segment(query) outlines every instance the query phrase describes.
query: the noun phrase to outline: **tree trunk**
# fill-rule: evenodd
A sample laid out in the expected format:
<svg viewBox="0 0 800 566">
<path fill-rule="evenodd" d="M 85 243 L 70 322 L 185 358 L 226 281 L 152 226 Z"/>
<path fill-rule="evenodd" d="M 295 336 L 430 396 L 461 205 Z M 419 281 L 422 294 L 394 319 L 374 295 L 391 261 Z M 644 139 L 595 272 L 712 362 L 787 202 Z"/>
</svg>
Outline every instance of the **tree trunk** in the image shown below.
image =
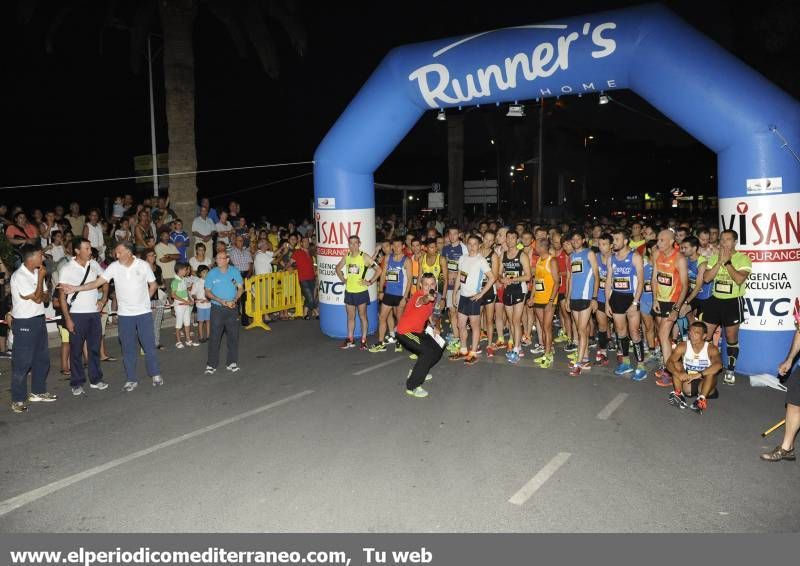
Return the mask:
<svg viewBox="0 0 800 566">
<path fill-rule="evenodd" d="M 168 132 L 169 172 L 173 173 L 197 170 L 197 163 L 195 141 L 195 89 L 193 43 L 193 28 L 196 12 L 195 0 L 158 0 L 164 44 L 163 64 L 165 80 L 166 113 Z M 183 221 L 184 230 L 191 235 L 191 225 L 196 213 L 197 191 L 195 174 L 170 177 L 169 186 L 170 206 Z"/>
<path fill-rule="evenodd" d="M 464 196 L 463 162 L 464 158 L 464 124 L 462 115 L 452 115 L 447 117 L 448 145 L 448 211 L 450 216 L 460 224 L 463 220 Z"/>
</svg>

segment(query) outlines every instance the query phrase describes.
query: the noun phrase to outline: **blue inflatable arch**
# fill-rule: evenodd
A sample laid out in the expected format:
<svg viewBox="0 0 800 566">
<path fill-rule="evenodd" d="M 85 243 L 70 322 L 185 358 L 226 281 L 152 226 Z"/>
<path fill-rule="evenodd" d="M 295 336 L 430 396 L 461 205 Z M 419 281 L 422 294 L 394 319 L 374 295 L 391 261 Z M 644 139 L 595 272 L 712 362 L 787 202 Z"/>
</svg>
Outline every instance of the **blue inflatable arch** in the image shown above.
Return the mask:
<svg viewBox="0 0 800 566">
<path fill-rule="evenodd" d="M 322 332 L 333 337 L 347 336 L 342 287 L 333 268 L 345 252 L 348 234 L 359 234 L 363 249 L 372 254 L 375 244 L 373 173 L 425 112 L 434 109 L 630 88 L 717 154 L 721 228 L 733 227 L 740 233 L 739 249 L 746 250 L 755 262 L 744 306 L 748 322 L 742 326 L 739 369 L 746 373 L 772 372 L 785 355 L 793 330 L 792 309 L 800 281 L 800 166 L 793 154 L 800 149 L 800 112 L 796 101 L 661 5 L 646 5 L 627 9 L 398 47 L 388 54 L 320 144 L 315 154 L 315 197 L 319 239 L 319 264 Z M 369 315 L 372 326 L 377 320 L 374 293 Z"/>
</svg>

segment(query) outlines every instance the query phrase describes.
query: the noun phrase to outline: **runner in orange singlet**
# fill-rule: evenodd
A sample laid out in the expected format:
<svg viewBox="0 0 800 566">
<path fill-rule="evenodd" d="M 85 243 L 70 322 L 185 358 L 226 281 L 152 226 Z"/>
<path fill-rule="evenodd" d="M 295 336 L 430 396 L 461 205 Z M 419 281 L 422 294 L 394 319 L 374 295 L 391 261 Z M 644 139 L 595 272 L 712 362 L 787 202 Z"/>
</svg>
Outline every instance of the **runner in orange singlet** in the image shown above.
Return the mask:
<svg viewBox="0 0 800 566">
<path fill-rule="evenodd" d="M 658 333 L 664 361 L 669 359 L 672 353 L 672 330 L 688 292 L 688 271 L 686 259 L 674 246 L 675 242 L 674 233 L 669 229 L 660 231 L 658 237 L 657 250 L 655 254 L 652 284 L 654 295 L 653 311 L 659 318 Z M 657 385 L 665 387 L 672 386 L 672 379 L 666 369 L 662 369 L 656 372 Z"/>
</svg>

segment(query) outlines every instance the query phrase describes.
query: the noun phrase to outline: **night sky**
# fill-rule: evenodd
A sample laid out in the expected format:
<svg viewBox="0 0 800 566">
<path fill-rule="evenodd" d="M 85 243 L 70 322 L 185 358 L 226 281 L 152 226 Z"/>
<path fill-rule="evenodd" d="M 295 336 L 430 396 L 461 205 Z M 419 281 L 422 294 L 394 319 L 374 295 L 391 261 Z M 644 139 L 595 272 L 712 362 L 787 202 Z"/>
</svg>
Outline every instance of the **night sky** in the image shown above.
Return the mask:
<svg viewBox="0 0 800 566">
<path fill-rule="evenodd" d="M 298 58 L 283 33 L 276 30 L 282 67 L 280 79 L 272 81 L 262 70 L 255 53 L 240 59 L 224 27 L 201 5 L 195 28 L 198 164 L 201 169 L 311 160 L 316 146 L 389 49 L 403 44 L 639 4 L 639 2 L 604 2 L 516 3 L 489 9 L 465 8 L 465 3 L 307 3 L 303 9 L 308 38 L 308 53 Z M 25 28 L 14 18 L 12 6 L 2 20 L 2 56 L 6 80 L 1 94 L 7 149 L 2 153 L 2 185 L 132 175 L 134 155 L 151 152 L 146 64 L 139 75 L 131 71 L 128 31 L 102 28 L 103 2 L 88 2 L 65 21 L 54 42 L 54 54 L 45 54 L 41 17 Z M 579 147 L 588 133 L 597 136 L 591 187 L 618 195 L 681 186 L 690 191 L 714 194 L 715 156 L 632 92 L 619 90 L 611 96 L 638 112 L 613 104 L 599 107 L 595 97 L 563 97 L 546 118 L 546 153 L 560 140 Z M 792 1 L 760 1 L 757 12 L 738 9 L 726 1 L 665 3 L 692 24 L 796 97 L 800 96 L 800 81 L 793 67 L 800 52 L 800 11 Z M 504 160 L 532 158 L 535 145 L 535 112 L 518 125 L 503 125 L 505 109 L 483 108 L 467 113 L 465 179 L 495 176 L 498 159 L 488 140 L 494 135 L 504 135 Z M 376 181 L 394 184 L 447 184 L 446 126 L 428 112 L 376 174 Z M 305 216 L 314 189 L 311 176 L 291 182 L 238 194 L 246 217 L 249 210 L 276 220 Z M 87 205 L 101 203 L 104 196 L 125 193 L 144 194 L 150 188 L 126 181 L 69 188 L 1 191 L 0 202 L 38 206 L 77 198 Z M 199 194 L 213 197 L 235 191 L 311 171 L 311 165 L 248 172 L 199 175 Z M 156 60 L 156 102 L 159 151 L 167 151 L 161 67 Z"/>
</svg>

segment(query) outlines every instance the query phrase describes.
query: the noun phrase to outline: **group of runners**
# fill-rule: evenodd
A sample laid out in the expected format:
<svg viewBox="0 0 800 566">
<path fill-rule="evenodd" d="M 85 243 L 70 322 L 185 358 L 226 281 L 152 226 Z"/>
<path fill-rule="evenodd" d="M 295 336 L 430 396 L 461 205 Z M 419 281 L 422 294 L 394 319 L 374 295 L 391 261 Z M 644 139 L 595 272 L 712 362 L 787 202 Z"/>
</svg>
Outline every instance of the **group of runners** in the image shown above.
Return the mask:
<svg viewBox="0 0 800 566">
<path fill-rule="evenodd" d="M 402 321 L 406 311 L 431 310 L 427 318 L 414 312 L 417 334 L 422 320 L 449 353 L 449 360 L 471 366 L 483 355 L 493 357 L 504 351 L 507 362 L 515 365 L 528 354 L 541 369 L 555 369 L 557 348 L 566 352 L 568 374 L 576 377 L 616 358 L 614 374 L 642 382 L 652 374 L 657 385 L 670 388 L 669 403 L 702 412 L 717 395 L 717 376 L 732 386 L 738 353 L 738 329 L 744 318 L 745 282 L 751 271 L 750 257 L 736 250 L 738 236 L 734 230 L 717 231 L 683 225 L 658 230 L 636 221 L 628 228 L 619 226 L 598 226 L 576 229 L 536 226 L 496 227 L 486 223 L 466 233 L 449 226 L 443 236 L 431 228 L 422 238 L 412 235 L 381 243 L 372 255 L 361 250 L 358 238 L 351 238 L 349 252 L 340 262 L 337 271 L 346 288 L 345 298 L 348 314 L 348 336 L 341 348 L 355 347 L 355 318 L 358 313 L 361 328 L 367 328 L 368 287 L 377 282 L 380 305 L 377 341 L 369 347 L 362 331 L 359 348 L 375 353 L 408 348 Z M 409 394 L 423 395 L 419 374 L 407 383 Z M 724 332 L 725 360 L 720 353 L 720 332 Z M 687 397 L 697 398 L 689 406 Z"/>
</svg>

